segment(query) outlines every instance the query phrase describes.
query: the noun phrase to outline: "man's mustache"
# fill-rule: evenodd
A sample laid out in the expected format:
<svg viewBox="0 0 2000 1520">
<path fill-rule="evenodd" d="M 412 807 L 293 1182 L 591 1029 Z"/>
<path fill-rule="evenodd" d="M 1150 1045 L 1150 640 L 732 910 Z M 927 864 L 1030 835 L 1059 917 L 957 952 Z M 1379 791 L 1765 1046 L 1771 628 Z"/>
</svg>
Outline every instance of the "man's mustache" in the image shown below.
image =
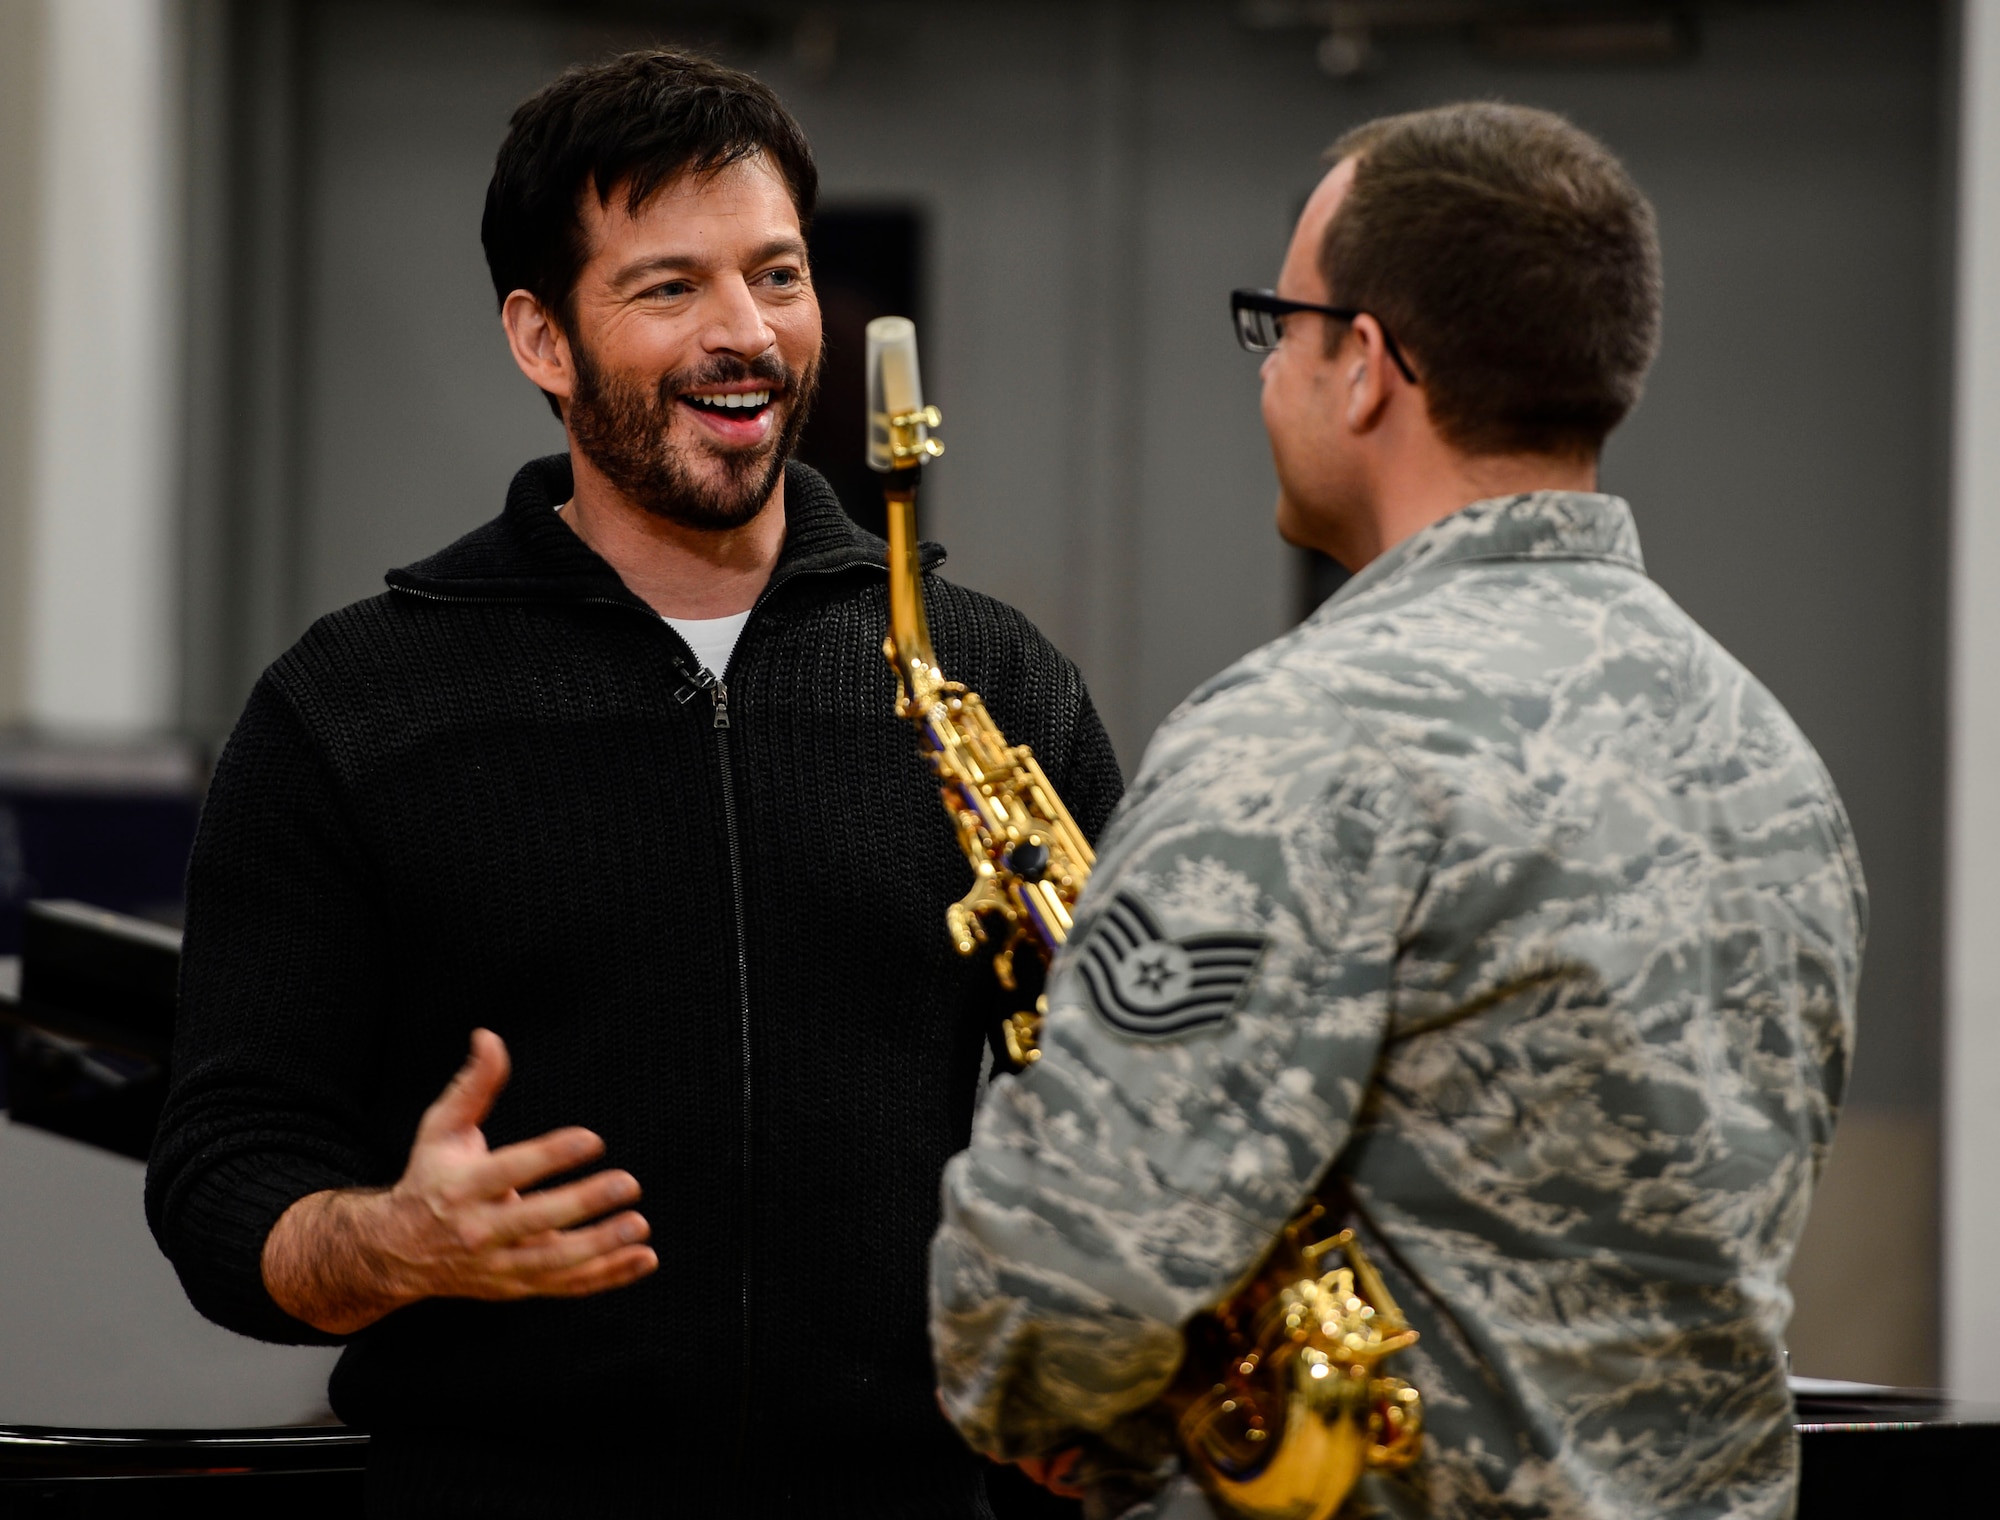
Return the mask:
<svg viewBox="0 0 2000 1520">
<path fill-rule="evenodd" d="M 664 409 L 679 397 L 707 387 L 750 381 L 761 381 L 773 390 L 775 400 L 778 393 L 788 393 L 797 389 L 798 377 L 772 350 L 748 360 L 733 356 L 720 356 L 701 365 L 669 373 L 658 383 L 659 404 Z"/>
</svg>

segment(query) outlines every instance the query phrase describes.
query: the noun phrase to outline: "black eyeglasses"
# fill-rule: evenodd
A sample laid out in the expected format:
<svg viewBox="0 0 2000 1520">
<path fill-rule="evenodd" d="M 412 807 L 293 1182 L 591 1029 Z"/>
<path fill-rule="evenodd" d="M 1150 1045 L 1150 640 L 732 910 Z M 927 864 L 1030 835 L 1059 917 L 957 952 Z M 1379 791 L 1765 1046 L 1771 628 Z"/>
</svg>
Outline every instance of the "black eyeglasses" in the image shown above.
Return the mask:
<svg viewBox="0 0 2000 1520">
<path fill-rule="evenodd" d="M 1328 306 L 1285 299 L 1268 290 L 1237 289 L 1231 292 L 1230 303 L 1238 340 L 1243 348 L 1254 353 L 1268 352 L 1277 347 L 1281 336 L 1283 318 L 1293 313 L 1314 312 L 1348 322 L 1362 314 L 1361 309 Z M 1414 386 L 1420 383 L 1386 327 L 1382 327 L 1384 342 L 1389 355 L 1406 380 Z"/>
</svg>

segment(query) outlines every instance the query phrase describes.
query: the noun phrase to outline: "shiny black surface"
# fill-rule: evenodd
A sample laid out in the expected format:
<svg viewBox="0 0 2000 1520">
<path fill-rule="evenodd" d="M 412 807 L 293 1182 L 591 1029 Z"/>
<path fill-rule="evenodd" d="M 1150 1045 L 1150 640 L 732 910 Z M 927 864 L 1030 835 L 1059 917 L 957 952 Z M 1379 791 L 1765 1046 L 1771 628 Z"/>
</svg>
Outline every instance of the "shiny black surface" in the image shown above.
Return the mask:
<svg viewBox="0 0 2000 1520">
<path fill-rule="evenodd" d="M 200 1512 L 214 1520 L 284 1512 L 288 1520 L 360 1515 L 367 1436 L 341 1426 L 216 1430 L 102 1430 L 0 1425 L 0 1520 L 21 1516 L 122 1520 Z M 1842 1520 L 1918 1514 L 1953 1515 L 1980 1512 L 1975 1500 L 2000 1455 L 2000 1410 L 1955 1402 L 1937 1394 L 1914 1390 L 1880 1389 L 1839 1397 L 1805 1394 L 1797 1398 L 1802 1457 L 1799 1520 Z M 1013 1474 L 997 1475 L 995 1500 L 1004 1513 L 1056 1517 L 1077 1509 L 1028 1490 Z"/>
<path fill-rule="evenodd" d="M 1905 1515 L 1953 1516 L 1988 1512 L 1992 1500 L 1978 1501 L 2000 1459 L 2000 1408 L 1962 1403 L 1934 1391 L 1879 1388 L 1836 1394 L 1795 1391 L 1802 1466 L 1798 1520 L 1884 1520 Z"/>
<path fill-rule="evenodd" d="M 368 1435 L 340 1426 L 186 1430 L 110 1430 L 31 1426 L 0 1426 L 0 1484 L 55 1478 L 95 1478 L 151 1475 L 210 1476 L 345 1471 L 359 1471 L 365 1462 Z"/>
<path fill-rule="evenodd" d="M 342 1520 L 362 1514 L 367 1435 L 340 1426 L 196 1430 L 106 1430 L 0 1425 L 0 1520 L 43 1516 L 53 1520 L 151 1520 L 198 1514 L 206 1520 L 249 1520 L 281 1514 L 288 1520 Z"/>
</svg>

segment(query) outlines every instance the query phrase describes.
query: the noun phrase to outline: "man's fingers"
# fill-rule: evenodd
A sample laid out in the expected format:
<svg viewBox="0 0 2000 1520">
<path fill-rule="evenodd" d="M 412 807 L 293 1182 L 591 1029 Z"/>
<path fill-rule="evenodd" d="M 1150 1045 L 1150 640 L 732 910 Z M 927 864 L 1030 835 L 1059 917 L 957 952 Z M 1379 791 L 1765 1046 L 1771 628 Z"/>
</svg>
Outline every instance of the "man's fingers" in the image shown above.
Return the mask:
<svg viewBox="0 0 2000 1520">
<path fill-rule="evenodd" d="M 419 1125 L 418 1142 L 480 1126 L 484 1121 L 511 1073 L 510 1059 L 503 1041 L 492 1030 L 474 1029 L 468 1059 L 426 1111 Z"/>
<path fill-rule="evenodd" d="M 465 1184 L 471 1196 L 496 1199 L 512 1190 L 524 1190 L 547 1177 L 579 1167 L 603 1154 L 605 1146 L 601 1138 L 585 1128 L 565 1128 L 497 1149 L 466 1171 Z"/>
<path fill-rule="evenodd" d="M 658 1257 L 650 1246 L 637 1245 L 624 1248 L 581 1265 L 538 1281 L 534 1290 L 538 1295 L 556 1297 L 585 1296 L 628 1285 L 652 1273 L 658 1266 Z"/>
<path fill-rule="evenodd" d="M 623 1171 L 606 1171 L 564 1186 L 526 1194 L 508 1202 L 494 1205 L 485 1221 L 496 1239 L 525 1245 L 532 1236 L 580 1225 L 637 1201 L 641 1191 L 635 1178 Z"/>
<path fill-rule="evenodd" d="M 638 1213 L 627 1211 L 597 1224 L 570 1230 L 546 1231 L 495 1251 L 493 1259 L 495 1267 L 532 1285 L 531 1291 L 545 1291 L 539 1281 L 648 1240 L 651 1225 Z"/>
</svg>

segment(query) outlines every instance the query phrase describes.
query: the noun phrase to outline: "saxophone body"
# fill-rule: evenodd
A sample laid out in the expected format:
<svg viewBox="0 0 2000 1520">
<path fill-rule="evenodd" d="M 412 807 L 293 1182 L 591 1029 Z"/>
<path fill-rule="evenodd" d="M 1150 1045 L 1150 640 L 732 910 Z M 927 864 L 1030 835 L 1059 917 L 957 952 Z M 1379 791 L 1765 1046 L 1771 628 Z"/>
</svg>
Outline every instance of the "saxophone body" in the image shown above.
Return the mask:
<svg viewBox="0 0 2000 1520">
<path fill-rule="evenodd" d="M 1249 1283 L 1190 1325 L 1184 1368 L 1166 1397 L 1187 1467 L 1226 1514 L 1245 1520 L 1330 1520 L 1364 1470 L 1408 1467 L 1421 1450 L 1422 1404 L 1417 1389 L 1376 1371 L 1379 1362 L 1417 1339 L 1351 1230 L 1315 1242 L 1310 1237 L 1326 1211 L 1315 1201 L 1286 1227 Z M 1095 863 L 1094 852 L 1027 745 L 1010 745 L 977 695 L 939 669 L 925 614 L 916 528 L 919 467 L 944 451 L 931 433 L 942 419 L 921 397 L 913 323 L 888 316 L 868 324 L 869 464 L 886 477 L 889 553 L 889 633 L 882 647 L 898 678 L 897 716 L 913 724 L 974 879 L 970 892 L 946 910 L 946 930 L 961 956 L 993 943 L 995 977 L 1010 991 L 1017 987 L 1017 956 L 1026 949 L 1046 968 L 1072 931 L 1074 908 Z M 1003 1030 L 1008 1054 L 1018 1069 L 1038 1060 L 1042 1000 L 1012 1015 Z"/>
</svg>

